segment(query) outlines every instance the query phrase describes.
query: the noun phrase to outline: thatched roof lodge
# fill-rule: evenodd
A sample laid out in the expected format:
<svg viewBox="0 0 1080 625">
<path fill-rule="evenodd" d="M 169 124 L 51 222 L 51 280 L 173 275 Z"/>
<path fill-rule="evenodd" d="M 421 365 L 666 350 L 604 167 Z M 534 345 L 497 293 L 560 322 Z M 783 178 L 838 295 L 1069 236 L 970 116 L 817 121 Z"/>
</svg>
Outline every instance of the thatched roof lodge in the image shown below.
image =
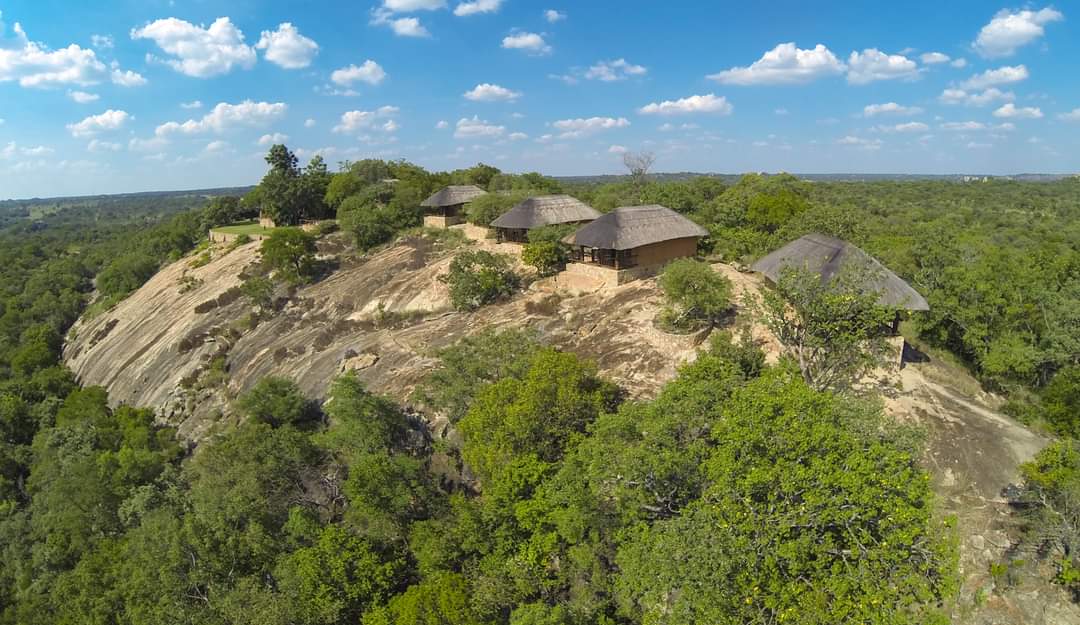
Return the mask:
<svg viewBox="0 0 1080 625">
<path fill-rule="evenodd" d="M 563 240 L 572 247 L 571 263 L 566 270 L 576 273 L 587 273 L 609 285 L 619 284 L 655 273 L 673 259 L 695 256 L 699 239 L 709 234 L 706 230 L 671 209 L 658 205 L 648 205 L 619 208 L 594 220 Z"/>
<path fill-rule="evenodd" d="M 550 225 L 587 223 L 601 217 L 601 213 L 570 195 L 548 195 L 528 198 L 516 205 L 491 223 L 500 241 L 526 242 L 528 230 Z"/>
<path fill-rule="evenodd" d="M 821 276 L 822 280 L 828 282 L 835 278 L 842 269 L 853 266 L 864 270 L 869 281 L 864 287 L 869 291 L 879 293 L 878 304 L 899 310 L 918 311 L 930 310 L 926 299 L 902 279 L 885 267 L 877 260 L 856 246 L 837 238 L 816 233 L 803 236 L 762 258 L 752 265 L 752 270 L 761 273 L 775 283 L 786 268 L 805 269 Z"/>
<path fill-rule="evenodd" d="M 420 203 L 425 210 L 424 226 L 444 228 L 459 223 L 463 221 L 463 209 L 465 204 L 487 193 L 482 189 L 474 185 L 450 185 L 440 190 Z"/>
</svg>

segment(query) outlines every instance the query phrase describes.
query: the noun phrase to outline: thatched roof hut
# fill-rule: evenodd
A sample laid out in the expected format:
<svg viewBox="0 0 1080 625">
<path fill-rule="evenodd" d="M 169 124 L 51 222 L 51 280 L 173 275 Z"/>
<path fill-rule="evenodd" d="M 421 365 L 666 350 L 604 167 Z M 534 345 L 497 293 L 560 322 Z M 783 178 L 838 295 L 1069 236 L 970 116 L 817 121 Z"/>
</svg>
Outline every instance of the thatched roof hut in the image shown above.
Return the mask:
<svg viewBox="0 0 1080 625">
<path fill-rule="evenodd" d="M 424 200 L 421 204 L 422 207 L 433 208 L 438 208 L 462 205 L 488 193 L 475 185 L 450 185 L 440 190 Z"/>
<path fill-rule="evenodd" d="M 549 195 L 527 198 L 490 223 L 493 228 L 522 229 L 526 230 L 556 224 L 589 222 L 601 217 L 601 213 L 570 195 Z"/>
<path fill-rule="evenodd" d="M 871 283 L 864 285 L 867 290 L 881 294 L 877 303 L 883 306 L 914 311 L 930 310 L 926 299 L 899 277 L 861 249 L 843 240 L 822 234 L 814 233 L 802 237 L 762 258 L 752 265 L 752 270 L 762 273 L 771 281 L 776 282 L 785 268 L 804 269 L 820 275 L 823 281 L 830 281 L 845 267 L 854 266 L 866 269 Z"/>
<path fill-rule="evenodd" d="M 658 205 L 621 207 L 602 216 L 562 240 L 571 245 L 593 248 L 615 250 L 626 250 L 677 239 L 705 237 L 709 232 L 671 209 Z"/>
<path fill-rule="evenodd" d="M 600 217 L 600 213 L 574 197 L 567 195 L 550 195 L 527 198 L 496 219 L 490 224 L 501 241 L 526 242 L 528 235 L 528 230 L 550 225 L 588 223 Z"/>
<path fill-rule="evenodd" d="M 573 247 L 571 259 L 579 263 L 587 263 L 620 270 L 633 268 L 648 269 L 657 269 L 674 259 L 695 256 L 698 240 L 708 234 L 706 230 L 671 209 L 658 205 L 619 208 L 596 219 L 562 240 Z"/>
</svg>

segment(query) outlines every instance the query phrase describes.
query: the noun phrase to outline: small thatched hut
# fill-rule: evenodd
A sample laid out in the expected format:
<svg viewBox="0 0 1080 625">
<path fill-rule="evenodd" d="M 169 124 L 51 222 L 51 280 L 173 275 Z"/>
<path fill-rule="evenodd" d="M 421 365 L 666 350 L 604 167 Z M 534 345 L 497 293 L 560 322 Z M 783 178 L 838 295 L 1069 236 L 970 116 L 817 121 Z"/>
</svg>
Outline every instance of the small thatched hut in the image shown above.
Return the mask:
<svg viewBox="0 0 1080 625">
<path fill-rule="evenodd" d="M 832 281 L 842 269 L 853 267 L 862 271 L 868 281 L 863 287 L 869 292 L 879 293 L 878 304 L 898 311 L 892 330 L 897 331 L 900 310 L 913 311 L 925 311 L 930 309 L 926 299 L 902 279 L 885 267 L 877 260 L 856 246 L 837 238 L 816 233 L 803 236 L 762 258 L 752 265 L 751 269 L 764 275 L 774 283 L 779 280 L 783 271 L 788 268 L 803 269 L 819 275 L 824 282 Z"/>
<path fill-rule="evenodd" d="M 549 195 L 527 198 L 490 223 L 500 241 L 526 242 L 529 230 L 550 225 L 587 223 L 601 217 L 600 213 L 581 201 L 569 195 Z"/>
<path fill-rule="evenodd" d="M 671 209 L 658 205 L 619 208 L 594 220 L 563 240 L 573 248 L 568 272 L 588 273 L 609 285 L 622 283 L 655 273 L 673 259 L 695 256 L 699 239 L 707 235 L 707 231 Z"/>
<path fill-rule="evenodd" d="M 424 226 L 443 228 L 463 222 L 463 211 L 465 204 L 487 193 L 484 190 L 474 185 L 452 185 L 444 188 L 424 200 L 420 205 L 426 209 L 424 221 Z"/>
</svg>

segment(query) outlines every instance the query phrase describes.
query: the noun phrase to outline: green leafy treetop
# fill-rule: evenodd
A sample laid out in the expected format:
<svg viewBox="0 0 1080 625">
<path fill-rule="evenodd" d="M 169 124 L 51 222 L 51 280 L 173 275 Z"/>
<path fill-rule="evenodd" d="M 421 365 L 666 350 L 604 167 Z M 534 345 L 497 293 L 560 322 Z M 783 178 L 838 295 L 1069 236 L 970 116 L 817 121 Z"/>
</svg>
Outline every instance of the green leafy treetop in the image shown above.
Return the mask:
<svg viewBox="0 0 1080 625">
<path fill-rule="evenodd" d="M 313 235 L 298 228 L 287 227 L 275 229 L 268 238 L 264 239 L 261 246 L 262 259 L 273 269 L 279 272 L 288 280 L 292 282 L 302 282 L 313 276 L 315 269 L 316 239 Z"/>
<path fill-rule="evenodd" d="M 896 312 L 877 306 L 878 294 L 865 288 L 865 284 L 873 284 L 869 270 L 848 264 L 830 281 L 823 281 L 819 275 L 804 269 L 785 268 L 774 288 L 764 292 L 764 321 L 783 346 L 787 354 L 796 361 L 807 384 L 818 390 L 848 390 L 874 368 L 882 363 L 888 347 L 885 341 L 885 330 L 893 320 Z"/>
<path fill-rule="evenodd" d="M 519 282 L 518 276 L 512 270 L 507 257 L 482 250 L 460 252 L 451 262 L 448 274 L 440 277 L 441 281 L 448 285 L 452 304 L 457 310 L 470 311 L 510 296 L 517 289 Z"/>
<path fill-rule="evenodd" d="M 711 325 L 717 322 L 731 307 L 732 284 L 727 277 L 717 272 L 709 264 L 688 258 L 676 260 L 668 264 L 657 282 L 667 298 L 669 307 L 665 315 L 673 327 L 684 328 L 696 322 Z"/>
</svg>

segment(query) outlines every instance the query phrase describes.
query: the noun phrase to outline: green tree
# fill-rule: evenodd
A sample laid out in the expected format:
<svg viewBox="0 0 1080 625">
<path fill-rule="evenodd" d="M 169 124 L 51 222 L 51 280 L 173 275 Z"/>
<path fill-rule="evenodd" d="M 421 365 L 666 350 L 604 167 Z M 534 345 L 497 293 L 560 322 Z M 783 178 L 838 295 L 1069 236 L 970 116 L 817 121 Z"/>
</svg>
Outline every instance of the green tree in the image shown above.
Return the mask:
<svg viewBox="0 0 1080 625">
<path fill-rule="evenodd" d="M 679 259 L 668 264 L 659 278 L 658 283 L 666 298 L 669 306 L 664 316 L 673 327 L 687 327 L 695 322 L 710 324 L 716 323 L 731 306 L 732 285 L 727 277 L 715 271 L 708 264 L 691 259 Z"/>
<path fill-rule="evenodd" d="M 314 236 L 298 228 L 285 227 L 275 229 L 268 238 L 264 239 L 261 246 L 262 259 L 267 265 L 281 274 L 288 280 L 292 282 L 300 282 L 310 278 L 315 270 L 315 255 L 317 251 L 316 240 Z"/>
<path fill-rule="evenodd" d="M 1075 503 L 1080 499 L 1080 442 L 1070 439 L 1053 443 L 1038 453 L 1034 459 L 1020 467 L 1023 478 L 1019 508 L 1023 522 L 1021 547 L 1043 558 L 1053 559 L 1056 565 L 1055 581 L 1066 586 L 1074 594 L 1080 590 L 1080 511 Z"/>
<path fill-rule="evenodd" d="M 818 390 L 847 390 L 882 361 L 888 347 L 884 340 L 884 330 L 891 322 L 895 313 L 877 305 L 878 293 L 865 289 L 864 285 L 873 282 L 868 269 L 848 265 L 830 280 L 824 280 L 818 275 L 806 270 L 784 269 L 774 289 L 764 292 L 764 321 L 786 351 L 797 363 L 807 384 Z"/>
<path fill-rule="evenodd" d="M 513 271 L 506 256 L 480 250 L 461 252 L 452 260 L 447 274 L 440 276 L 440 280 L 449 287 L 451 302 L 456 309 L 466 311 L 472 310 L 510 296 L 519 286 L 519 278 Z"/>
<path fill-rule="evenodd" d="M 294 381 L 284 378 L 270 376 L 262 379 L 250 390 L 237 399 L 237 406 L 243 414 L 254 421 L 267 424 L 276 428 L 287 424 L 302 427 L 318 420 L 321 416 L 317 402 L 306 398 Z"/>
<path fill-rule="evenodd" d="M 842 623 L 947 623 L 947 617 L 935 608 L 955 590 L 955 552 L 944 536 L 944 527 L 933 520 L 930 482 L 912 450 L 896 446 L 872 424 L 880 413 L 810 389 L 796 376 L 777 369 L 737 391 L 710 433 L 715 446 L 705 464 L 709 486 L 702 497 L 674 518 L 636 529 L 618 553 L 619 576 L 616 585 L 621 610 L 627 618 L 644 623 L 745 623 L 749 622 Z"/>
</svg>

